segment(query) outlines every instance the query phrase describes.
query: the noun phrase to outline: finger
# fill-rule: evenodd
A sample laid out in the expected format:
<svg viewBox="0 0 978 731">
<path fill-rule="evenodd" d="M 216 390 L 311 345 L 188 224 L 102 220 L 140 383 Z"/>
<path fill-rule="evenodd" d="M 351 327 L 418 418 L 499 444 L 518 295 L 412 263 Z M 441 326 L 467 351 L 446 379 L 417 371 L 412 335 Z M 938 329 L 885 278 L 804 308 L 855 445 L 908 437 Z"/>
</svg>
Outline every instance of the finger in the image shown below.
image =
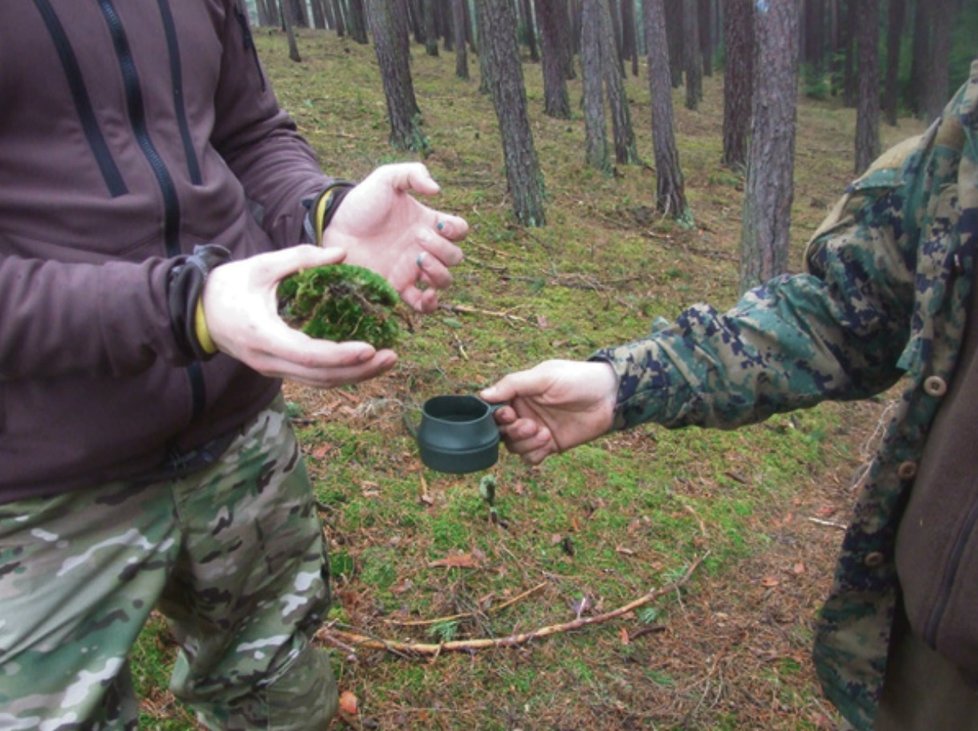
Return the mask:
<svg viewBox="0 0 978 731">
<path fill-rule="evenodd" d="M 438 301 L 436 290 L 428 289 L 422 290 L 415 283 L 405 288 L 400 294 L 403 301 L 414 310 L 421 313 L 430 313 L 437 309 Z"/>
<path fill-rule="evenodd" d="M 400 191 L 413 191 L 428 195 L 433 195 L 440 192 L 440 187 L 432 177 L 424 164 L 417 162 L 408 162 L 388 165 L 378 169 L 390 176 L 393 187 Z"/>
<path fill-rule="evenodd" d="M 345 250 L 337 247 L 324 248 L 308 244 L 304 244 L 254 257 L 265 275 L 275 280 L 281 279 L 297 271 L 314 267 L 337 263 L 343 260 L 346 256 Z"/>
<path fill-rule="evenodd" d="M 460 247 L 447 238 L 428 228 L 422 227 L 418 231 L 417 238 L 422 250 L 447 266 L 454 266 L 460 263 L 464 258 L 464 253 Z"/>
<path fill-rule="evenodd" d="M 518 396 L 529 397 L 543 393 L 550 384 L 535 373 L 535 369 L 521 371 L 509 374 L 496 383 L 481 392 L 480 396 L 488 402 L 493 403 L 511 401 Z"/>
<path fill-rule="evenodd" d="M 291 363 L 296 366 L 316 370 L 321 369 L 351 367 L 370 361 L 377 353 L 376 349 L 368 343 L 357 341 L 338 342 L 315 339 L 287 325 L 280 319 L 273 319 L 263 328 L 266 335 L 264 342 L 257 346 L 269 357 L 281 362 Z"/>
<path fill-rule="evenodd" d="M 459 241 L 465 238 L 469 231 L 469 226 L 466 220 L 457 216 L 435 211 L 436 218 L 434 226 L 436 231 L 442 236 L 451 241 Z"/>
<path fill-rule="evenodd" d="M 385 350 L 376 352 L 369 360 L 355 365 L 345 366 L 312 367 L 292 361 L 273 357 L 268 361 L 268 367 L 277 377 L 284 378 L 320 388 L 327 388 L 358 383 L 375 377 L 390 369 L 396 362 L 397 358 L 393 351 Z"/>
<path fill-rule="evenodd" d="M 422 252 L 418 257 L 415 262 L 418 269 L 419 278 L 426 283 L 436 288 L 441 289 L 447 288 L 453 282 L 453 277 L 448 268 L 440 261 L 433 256 L 427 255 L 427 252 Z"/>
</svg>

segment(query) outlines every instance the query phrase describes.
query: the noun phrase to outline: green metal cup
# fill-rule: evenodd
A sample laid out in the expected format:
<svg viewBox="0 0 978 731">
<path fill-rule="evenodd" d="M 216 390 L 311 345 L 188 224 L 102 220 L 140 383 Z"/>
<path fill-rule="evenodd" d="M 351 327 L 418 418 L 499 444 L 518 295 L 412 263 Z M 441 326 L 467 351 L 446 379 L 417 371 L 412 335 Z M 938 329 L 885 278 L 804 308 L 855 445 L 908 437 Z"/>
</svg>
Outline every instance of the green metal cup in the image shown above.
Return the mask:
<svg viewBox="0 0 978 731">
<path fill-rule="evenodd" d="M 462 395 L 445 395 L 432 398 L 423 403 L 420 423 L 416 436 L 422 461 L 427 467 L 440 472 L 462 474 L 486 469 L 497 463 L 500 435 L 492 414 L 503 404 L 491 405 L 474 396 Z"/>
</svg>

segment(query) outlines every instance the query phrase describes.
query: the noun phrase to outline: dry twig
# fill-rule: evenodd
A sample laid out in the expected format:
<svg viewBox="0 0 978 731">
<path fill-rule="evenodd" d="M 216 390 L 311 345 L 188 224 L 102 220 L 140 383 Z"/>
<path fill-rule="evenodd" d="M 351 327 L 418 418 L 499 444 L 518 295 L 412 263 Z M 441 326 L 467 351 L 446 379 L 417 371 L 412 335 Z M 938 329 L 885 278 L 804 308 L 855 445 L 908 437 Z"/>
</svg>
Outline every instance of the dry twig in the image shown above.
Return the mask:
<svg viewBox="0 0 978 731">
<path fill-rule="evenodd" d="M 427 626 L 476 616 L 478 612 L 466 612 L 430 619 L 410 620 L 384 619 L 386 623 L 399 626 Z M 543 582 L 496 606 L 489 607 L 484 613 L 499 612 L 540 591 L 547 586 L 547 582 Z"/>
<path fill-rule="evenodd" d="M 434 644 L 377 639 L 361 634 L 339 630 L 328 625 L 317 632 L 317 637 L 326 642 L 329 635 L 351 645 L 386 651 L 402 655 L 416 655 L 437 656 L 444 652 L 470 652 L 483 649 L 519 646 L 534 640 L 604 622 L 622 616 L 667 594 L 677 592 L 689 579 L 705 558 L 709 555 L 708 551 L 695 560 L 679 580 L 667 586 L 650 591 L 633 601 L 614 610 L 589 617 L 579 617 L 572 621 L 547 626 L 528 632 L 513 634 L 506 637 L 457 640 Z"/>
</svg>

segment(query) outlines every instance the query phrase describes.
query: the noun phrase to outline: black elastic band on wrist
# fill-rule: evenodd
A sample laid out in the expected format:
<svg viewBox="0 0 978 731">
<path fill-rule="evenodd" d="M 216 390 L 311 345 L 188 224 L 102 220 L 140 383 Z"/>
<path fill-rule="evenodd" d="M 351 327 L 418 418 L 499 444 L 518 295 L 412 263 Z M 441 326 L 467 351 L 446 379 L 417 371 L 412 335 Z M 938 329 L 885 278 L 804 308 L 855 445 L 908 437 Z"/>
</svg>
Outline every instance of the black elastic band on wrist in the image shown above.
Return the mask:
<svg viewBox="0 0 978 731">
<path fill-rule="evenodd" d="M 180 259 L 170 272 L 167 293 L 171 325 L 178 347 L 184 355 L 193 360 L 205 360 L 215 355 L 203 348 L 197 336 L 195 324 L 195 314 L 207 277 L 214 268 L 230 261 L 232 255 L 225 247 L 212 244 L 195 247 L 193 254 Z"/>
</svg>

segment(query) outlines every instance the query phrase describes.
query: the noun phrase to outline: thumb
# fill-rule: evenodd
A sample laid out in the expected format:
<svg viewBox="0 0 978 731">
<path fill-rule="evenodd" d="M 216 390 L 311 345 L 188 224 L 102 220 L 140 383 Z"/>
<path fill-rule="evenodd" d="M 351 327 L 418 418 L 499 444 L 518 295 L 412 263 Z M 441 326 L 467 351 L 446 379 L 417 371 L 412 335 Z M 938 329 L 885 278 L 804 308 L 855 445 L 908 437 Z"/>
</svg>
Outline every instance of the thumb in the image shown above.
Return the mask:
<svg viewBox="0 0 978 731">
<path fill-rule="evenodd" d="M 542 393 L 546 387 L 546 383 L 531 370 L 509 374 L 494 384 L 480 392 L 480 396 L 489 403 L 494 403 L 511 401 L 518 396 L 528 397 Z"/>
<path fill-rule="evenodd" d="M 266 274 L 276 280 L 281 279 L 300 270 L 341 262 L 346 257 L 346 251 L 338 247 L 323 248 L 309 244 L 304 244 L 268 254 L 266 264 Z"/>
<path fill-rule="evenodd" d="M 388 166 L 394 188 L 400 191 L 413 191 L 427 195 L 432 195 L 440 192 L 440 187 L 430 174 L 426 166 L 419 162 L 408 162 Z"/>
</svg>

